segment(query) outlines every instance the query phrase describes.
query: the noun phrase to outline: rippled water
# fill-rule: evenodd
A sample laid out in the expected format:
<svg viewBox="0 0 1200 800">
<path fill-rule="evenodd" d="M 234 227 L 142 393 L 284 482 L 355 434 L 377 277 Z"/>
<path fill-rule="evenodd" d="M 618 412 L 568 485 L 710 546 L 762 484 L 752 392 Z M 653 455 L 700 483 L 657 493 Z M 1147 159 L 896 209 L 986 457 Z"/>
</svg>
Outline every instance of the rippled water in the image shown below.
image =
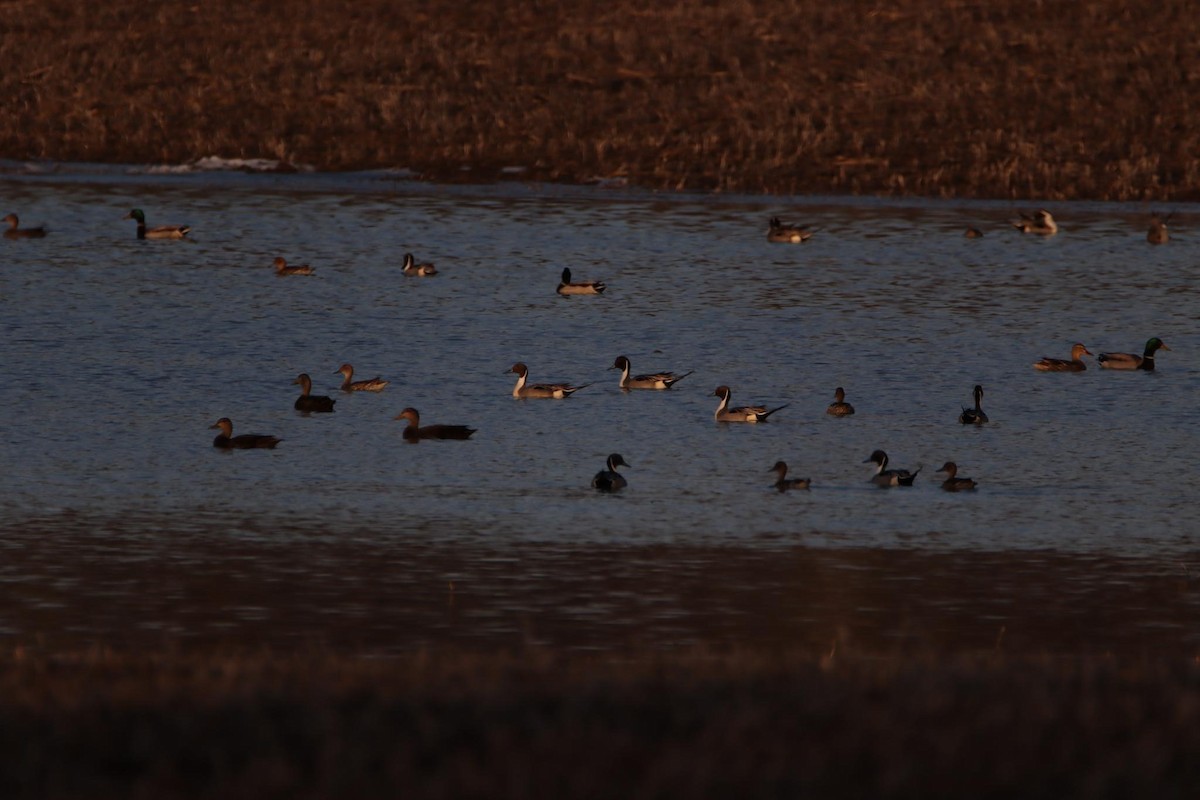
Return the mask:
<svg viewBox="0 0 1200 800">
<path fill-rule="evenodd" d="M 996 590 L 975 581 L 994 561 L 1034 582 L 1041 564 L 1102 603 L 1100 574 L 1136 575 L 1142 593 L 1166 581 L 1174 601 L 1149 620 L 1171 629 L 1194 610 L 1200 511 L 1194 486 L 1199 401 L 1196 206 L 1171 207 L 1173 242 L 1156 248 L 1144 242 L 1148 208 L 1131 204 L 1054 204 L 1063 233 L 1048 239 L 1021 236 L 1006 226 L 1017 206 L 1002 202 L 681 196 L 589 187 L 441 187 L 381 176 L 152 176 L 86 170 L 0 177 L 8 209 L 52 230 L 45 240 L 0 241 L 0 324 L 8 413 L 0 424 L 6 479 L 0 502 L 1 634 L 121 636 L 125 623 L 168 637 L 196 632 L 190 616 L 221 618 L 234 637 L 270 628 L 280 641 L 358 635 L 375 646 L 406 646 L 406 618 L 380 598 L 423 597 L 442 612 L 487 583 L 471 636 L 528 635 L 543 615 L 574 609 L 556 640 L 600 647 L 692 618 L 685 642 L 709 635 L 692 601 L 664 588 L 695 557 L 715 596 L 737 598 L 762 573 L 770 585 L 790 585 L 784 562 L 885 565 L 892 554 L 941 553 L 954 564 L 940 590 L 924 574 L 886 573 L 956 601 Z M 1154 334 L 1168 342 L 1157 373 L 1040 374 L 1029 367 L 1041 355 L 1066 356 L 1075 340 L 1095 351 L 1137 351 Z M 472 441 L 404 444 L 395 414 L 412 404 L 427 422 L 465 423 L 480 429 Z M 620 393 L 610 363 L 621 353 L 639 370 L 696 370 L 672 392 Z M 791 404 L 764 425 L 720 426 L 712 420 L 717 384 L 731 385 L 735 403 Z M 514 401 L 509 366 L 527 362 L 533 379 L 593 383 L 567 401 Z M 217 452 L 209 426 L 221 415 L 233 418 L 235 430 L 283 437 L 277 451 Z M 875 490 L 864 457 L 882 447 L 899 467 L 925 466 L 913 490 Z M 302 370 L 339 403 L 334 415 L 297 415 L 291 381 Z M 340 395 L 334 371 L 344 361 L 393 381 L 381 395 Z M 149 224 L 190 223 L 190 242 L 136 241 L 129 208 L 145 208 Z M 597 496 L 588 481 L 614 450 L 631 464 L 622 496 Z M 765 220 L 775 214 L 810 225 L 819 232 L 804 246 L 768 245 Z M 611 287 L 603 297 L 561 298 L 554 291 L 562 267 Z M 778 458 L 814 481 L 811 492 L 774 494 L 767 470 Z M 973 494 L 942 493 L 932 471 L 949 459 L 981 484 Z M 979 382 L 991 425 L 965 429 L 955 419 Z M 439 266 L 436 278 L 404 278 L 398 267 L 406 250 Z M 276 278 L 269 265 L 276 254 L 317 269 L 313 277 Z M 823 414 L 839 384 L 859 413 L 843 420 Z M 422 628 L 421 643 L 452 635 L 435 624 Z M 825 608 L 855 624 L 854 604 Z M 481 579 L 492 573 L 513 579 L 506 591 Z M 575 603 L 581 584 L 595 589 L 592 603 Z M 986 230 L 982 240 L 962 237 L 967 223 Z M 733 598 L 730 613 L 759 614 Z M 968 627 L 979 617 L 946 612 Z M 385 575 L 408 575 L 399 589 Z"/>
</svg>

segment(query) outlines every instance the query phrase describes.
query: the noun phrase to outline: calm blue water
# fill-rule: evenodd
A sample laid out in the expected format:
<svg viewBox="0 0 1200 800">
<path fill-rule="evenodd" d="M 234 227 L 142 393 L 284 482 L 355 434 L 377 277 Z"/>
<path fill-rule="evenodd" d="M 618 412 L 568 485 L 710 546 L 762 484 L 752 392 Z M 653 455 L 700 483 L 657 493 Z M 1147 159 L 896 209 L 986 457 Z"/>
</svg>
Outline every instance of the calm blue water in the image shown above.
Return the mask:
<svg viewBox="0 0 1200 800">
<path fill-rule="evenodd" d="M 373 544 L 407 536 L 500 546 L 712 546 L 719 547 L 1100 553 L 1172 564 L 1193 562 L 1200 538 L 1195 482 L 1200 396 L 1196 233 L 1200 207 L 1155 207 L 1172 213 L 1172 243 L 1154 248 L 1143 239 L 1149 208 L 1133 204 L 1051 203 L 1063 232 L 1050 239 L 1022 236 L 1006 225 L 1019 206 L 1004 202 L 681 196 L 587 187 L 443 187 L 377 176 L 150 176 L 81 168 L 76 172 L 3 176 L 4 210 L 52 230 L 44 240 L 0 241 L 0 348 L 8 410 L 0 424 L 0 452 L 6 465 L 0 518 L 10 537 L 30 525 L 105 528 L 135 551 L 171 530 L 277 543 L 353 531 Z M 1168 342 L 1156 373 L 1041 374 L 1030 366 L 1041 355 L 1066 356 L 1075 340 L 1099 351 L 1137 351 L 1155 334 Z M 395 414 L 411 404 L 427 423 L 463 423 L 480 429 L 472 441 L 405 444 Z M 640 370 L 696 371 L 671 392 L 620 393 L 611 362 L 622 353 Z M 732 386 L 734 403 L 791 404 L 764 425 L 719 426 L 712 419 L 717 384 Z M 514 361 L 528 363 L 532 380 L 593 383 L 567 401 L 513 400 Z M 273 433 L 284 440 L 276 451 L 220 452 L 211 447 L 212 422 L 230 416 L 238 433 Z M 925 467 L 913 490 L 875 490 L 864 457 L 885 448 L 896 467 Z M 314 376 L 314 391 L 338 397 L 336 414 L 306 417 L 291 410 L 300 371 Z M 626 457 L 629 489 L 619 496 L 598 496 L 587 485 L 611 451 Z M 125 213 L 144 208 L 149 224 L 191 224 L 190 241 L 137 241 Z M 343 395 L 334 371 L 344 361 L 393 383 L 379 395 Z M 812 226 L 818 234 L 805 245 L 768 245 L 765 221 L 773 215 Z M 602 297 L 560 298 L 554 291 L 562 267 L 610 286 Z M 779 458 L 814 483 L 810 492 L 777 495 L 767 470 Z M 972 494 L 944 494 L 933 471 L 948 459 L 981 484 Z M 976 430 L 955 422 L 978 382 L 992 423 Z M 398 269 L 406 250 L 440 268 L 436 278 L 406 278 Z M 276 278 L 270 265 L 277 254 L 317 269 L 313 277 Z M 823 414 L 840 384 L 859 413 L 843 420 Z M 961 236 L 968 223 L 985 229 L 979 241 Z"/>
</svg>

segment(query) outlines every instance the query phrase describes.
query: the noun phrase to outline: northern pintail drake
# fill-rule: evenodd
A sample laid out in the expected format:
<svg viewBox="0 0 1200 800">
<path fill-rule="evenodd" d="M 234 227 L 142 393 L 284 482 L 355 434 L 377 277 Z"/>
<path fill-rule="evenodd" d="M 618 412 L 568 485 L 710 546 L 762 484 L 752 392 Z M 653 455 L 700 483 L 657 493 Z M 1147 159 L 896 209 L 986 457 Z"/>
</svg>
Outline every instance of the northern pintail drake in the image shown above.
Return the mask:
<svg viewBox="0 0 1200 800">
<path fill-rule="evenodd" d="M 1024 212 L 1019 212 L 1020 219 L 1012 223 L 1020 232 L 1044 235 L 1052 235 L 1058 233 L 1058 227 L 1050 212 L 1044 209 L 1040 209 L 1030 215 Z"/>
<path fill-rule="evenodd" d="M 969 225 L 965 230 L 964 237 L 969 239 L 982 238 L 983 236 L 983 232 L 977 228 Z"/>
<path fill-rule="evenodd" d="M 714 418 L 719 422 L 741 422 L 756 423 L 765 421 L 773 414 L 789 405 L 785 404 L 776 408 L 768 410 L 765 406 L 747 406 L 730 408 L 731 391 L 729 387 L 723 385 L 716 388 L 712 395 L 720 397 L 720 402 L 714 414 Z"/>
<path fill-rule="evenodd" d="M 1097 356 L 1097 361 L 1100 367 L 1108 369 L 1153 371 L 1155 367 L 1155 353 L 1160 349 L 1170 351 L 1169 347 L 1157 337 L 1153 337 L 1146 342 L 1143 355 L 1139 356 L 1131 353 L 1102 353 Z"/>
<path fill-rule="evenodd" d="M 619 387 L 624 390 L 640 389 L 655 390 L 664 390 L 669 389 L 676 383 L 694 372 L 692 370 L 679 376 L 672 372 L 662 372 L 630 376 L 631 364 L 628 358 L 622 355 L 617 357 L 610 369 L 618 369 L 622 370 Z"/>
<path fill-rule="evenodd" d="M 835 399 L 827 408 L 827 414 L 839 417 L 853 415 L 855 411 L 854 407 L 845 401 L 845 393 L 844 388 L 839 386 L 835 390 Z"/>
<path fill-rule="evenodd" d="M 915 472 L 901 469 L 887 469 L 888 457 L 883 450 L 876 450 L 862 463 L 875 463 L 876 471 L 870 481 L 880 487 L 906 486 L 910 487 L 921 470 L 920 465 Z"/>
<path fill-rule="evenodd" d="M 191 231 L 190 225 L 174 225 L 160 226 L 147 229 L 143 210 L 134 208 L 123 218 L 137 220 L 137 239 L 182 239 Z"/>
<path fill-rule="evenodd" d="M 419 413 L 415 408 L 407 407 L 395 419 L 404 419 L 409 421 L 402 434 L 404 439 L 411 442 L 416 442 L 423 439 L 438 439 L 461 440 L 469 439 L 476 429 L 463 425 L 450 425 L 440 424 L 421 426 L 420 422 Z"/>
<path fill-rule="evenodd" d="M 416 264 L 414 257 L 412 253 L 406 253 L 404 257 L 403 272 L 406 276 L 432 276 L 437 274 L 437 270 L 432 263 Z"/>
<path fill-rule="evenodd" d="M 233 425 L 229 418 L 222 418 L 210 427 L 221 431 L 213 440 L 213 447 L 223 449 L 272 449 L 282 440 L 274 436 L 258 434 L 244 434 L 237 436 L 232 436 Z"/>
<path fill-rule="evenodd" d="M 981 401 L 984 393 L 981 385 L 976 385 L 973 390 L 974 404 L 974 408 L 963 407 L 962 411 L 958 419 L 959 422 L 965 425 L 981 425 L 989 421 L 988 417 L 981 408 Z"/>
<path fill-rule="evenodd" d="M 1162 244 L 1169 242 L 1169 234 L 1167 226 L 1167 222 L 1170 216 L 1163 220 L 1156 214 L 1152 215 L 1146 238 L 1149 243 L 1154 244 Z"/>
<path fill-rule="evenodd" d="M 627 482 L 615 469 L 619 466 L 631 466 L 626 463 L 620 454 L 614 453 L 608 456 L 605 469 L 598 472 L 592 479 L 591 486 L 602 492 L 615 492 L 627 486 Z"/>
<path fill-rule="evenodd" d="M 776 473 L 777 479 L 772 486 L 781 493 L 792 489 L 810 489 L 811 480 L 807 478 L 796 478 L 790 479 L 786 478 L 788 467 L 784 461 L 780 460 L 768 471 Z"/>
<path fill-rule="evenodd" d="M 1070 359 L 1064 359 L 1049 357 L 1043 357 L 1033 364 L 1033 368 L 1040 371 L 1066 371 L 1077 372 L 1086 370 L 1086 365 L 1081 358 L 1085 355 L 1092 355 L 1082 343 L 1076 343 L 1072 346 Z"/>
<path fill-rule="evenodd" d="M 799 227 L 783 223 L 778 217 L 772 217 L 769 222 L 768 241 L 774 243 L 803 243 L 813 236 L 812 232 Z"/>
<path fill-rule="evenodd" d="M 562 399 L 591 384 L 585 384 L 577 386 L 564 383 L 540 384 L 527 384 L 528 368 L 523 362 L 516 362 L 507 372 L 519 375 L 512 393 L 514 398 L 545 398 Z"/>
<path fill-rule="evenodd" d="M 2 220 L 8 224 L 8 228 L 4 231 L 5 238 L 15 239 L 20 238 L 40 238 L 46 235 L 45 227 L 25 228 L 19 228 L 19 217 L 14 213 L 9 213 Z"/>
<path fill-rule="evenodd" d="M 948 475 L 941 485 L 944 490 L 953 492 L 969 490 L 973 490 L 978 485 L 973 479 L 965 477 L 957 477 L 957 466 L 955 462 L 947 461 L 937 472 Z"/>
<path fill-rule="evenodd" d="M 291 384 L 301 386 L 301 394 L 294 403 L 295 410 L 303 412 L 333 412 L 335 400 L 327 396 L 311 395 L 312 382 L 310 376 L 301 372 Z"/>
<path fill-rule="evenodd" d="M 354 369 L 350 363 L 345 363 L 334 373 L 342 375 L 344 379 L 340 387 L 341 390 L 346 392 L 363 391 L 378 392 L 383 390 L 390 382 L 378 376 L 371 379 L 356 381 L 352 380 Z"/>
<path fill-rule="evenodd" d="M 314 274 L 313 268 L 308 265 L 289 266 L 285 258 L 276 256 L 273 261 L 274 268 L 276 276 L 303 275 L 310 275 Z"/>
<path fill-rule="evenodd" d="M 560 283 L 556 291 L 561 295 L 590 295 L 603 293 L 607 287 L 602 281 L 572 282 L 572 276 L 569 268 L 563 268 Z"/>
</svg>

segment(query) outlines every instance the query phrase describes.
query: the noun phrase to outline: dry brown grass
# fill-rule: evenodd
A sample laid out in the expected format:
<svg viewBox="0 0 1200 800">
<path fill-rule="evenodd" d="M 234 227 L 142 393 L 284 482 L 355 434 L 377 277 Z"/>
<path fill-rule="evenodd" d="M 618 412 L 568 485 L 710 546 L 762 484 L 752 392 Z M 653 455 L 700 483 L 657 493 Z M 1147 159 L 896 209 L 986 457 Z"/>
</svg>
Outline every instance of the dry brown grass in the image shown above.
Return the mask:
<svg viewBox="0 0 1200 800">
<path fill-rule="evenodd" d="M 0 792 L 5 797 L 221 797 L 438 797 L 874 797 L 1186 797 L 1200 783 L 1200 667 L 1193 663 L 967 657 L 948 660 L 843 658 L 801 653 L 686 653 L 567 658 L 534 651 L 522 654 L 426 654 L 383 660 L 253 654 L 120 656 L 98 652 L 44 659 L 11 652 L 0 658 Z"/>
<path fill-rule="evenodd" d="M 564 3 L 491 2 L 395 3 L 388 0 L 281 2 L 132 3 L 17 0 L 1 4 L 0 91 L 7 112 L 0 119 L 0 157 L 121 162 L 182 162 L 202 156 L 271 157 L 331 169 L 412 167 L 431 179 L 493 180 L 505 166 L 528 166 L 527 178 L 569 182 L 616 176 L 647 187 L 753 192 L 909 194 L 1006 197 L 1183 200 L 1200 197 L 1200 129 L 1193 124 L 1200 69 L 1200 16 L 1182 0 L 1135 6 L 1112 0 L 1084 4 L 1022 0 L 932 2 L 721 0 L 702 4 L 681 0 L 650 4 L 605 0 Z"/>
</svg>

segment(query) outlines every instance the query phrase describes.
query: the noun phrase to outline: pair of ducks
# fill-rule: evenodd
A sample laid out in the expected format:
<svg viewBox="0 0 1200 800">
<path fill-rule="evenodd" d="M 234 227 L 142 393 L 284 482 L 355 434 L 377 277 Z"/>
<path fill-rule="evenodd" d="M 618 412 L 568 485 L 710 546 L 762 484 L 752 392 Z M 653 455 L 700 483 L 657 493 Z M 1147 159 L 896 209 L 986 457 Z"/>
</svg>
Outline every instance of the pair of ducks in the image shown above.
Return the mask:
<svg viewBox="0 0 1200 800">
<path fill-rule="evenodd" d="M 454 440 L 467 440 L 477 430 L 467 426 L 438 424 L 425 426 L 420 425 L 419 411 L 410 407 L 404 409 L 395 419 L 404 419 L 409 422 L 402 434 L 406 441 L 415 442 L 425 439 Z M 213 447 L 220 449 L 274 449 L 281 439 L 272 435 L 256 434 L 244 434 L 233 436 L 233 426 L 230 418 L 222 417 L 211 427 L 220 431 L 213 441 Z M 332 410 L 332 400 L 328 410 Z"/>
<path fill-rule="evenodd" d="M 523 399 L 543 398 L 560 399 L 568 397 L 577 391 L 593 384 L 574 385 L 567 383 L 528 383 L 528 367 L 522 362 L 516 362 L 506 373 L 515 373 L 518 377 L 512 393 L 514 398 Z M 631 362 L 626 356 L 620 355 L 609 369 L 618 369 L 622 370 L 619 385 L 622 390 L 666 390 L 693 373 L 693 370 L 680 375 L 672 372 L 660 372 L 631 376 Z"/>
<path fill-rule="evenodd" d="M 19 228 L 19 217 L 14 213 L 9 213 L 2 219 L 9 226 L 4 232 L 4 237 L 9 239 L 32 238 L 43 238 L 46 234 L 46 229 L 42 226 L 30 228 Z"/>
<path fill-rule="evenodd" d="M 438 274 L 434 264 L 416 264 L 414 257 L 411 253 L 405 253 L 402 271 L 407 276 L 430 276 Z M 315 271 L 310 265 L 289 266 L 283 257 L 275 257 L 273 262 L 276 276 L 313 275 Z"/>
<path fill-rule="evenodd" d="M 876 485 L 885 488 L 898 486 L 911 487 L 922 468 L 918 467 L 914 473 L 903 469 L 887 469 L 888 457 L 885 451 L 876 450 L 862 463 L 875 463 L 876 471 L 870 481 Z M 945 491 L 962 491 L 974 489 L 978 484 L 971 478 L 957 476 L 958 467 L 955 462 L 948 461 L 936 472 L 946 474 L 946 478 L 941 485 Z"/>
<path fill-rule="evenodd" d="M 1097 358 L 1097 362 L 1103 369 L 1155 371 L 1155 355 L 1158 350 L 1171 350 L 1159 337 L 1153 337 L 1147 341 L 1142 355 L 1131 353 L 1101 353 Z M 1072 347 L 1070 359 L 1063 359 L 1044 357 L 1032 366 L 1039 371 L 1064 371 L 1077 372 L 1086 370 L 1086 365 L 1081 358 L 1085 355 L 1093 355 L 1082 343 L 1076 343 Z"/>
<path fill-rule="evenodd" d="M 731 391 L 729 387 L 723 385 L 717 387 L 713 394 L 721 399 L 713 417 L 719 422 L 736 422 L 757 423 L 765 421 L 774 413 L 791 405 L 787 404 L 772 409 L 762 406 L 752 406 L 730 407 Z M 853 415 L 856 411 L 851 404 L 845 402 L 845 391 L 841 386 L 835 390 L 835 400 L 826 409 L 827 414 L 838 417 Z"/>
<path fill-rule="evenodd" d="M 325 413 L 334 411 L 335 400 L 327 396 L 311 395 L 312 381 L 308 373 L 301 373 L 291 383 L 301 387 L 301 394 L 294 403 L 294 409 L 308 413 L 314 412 Z M 391 382 L 378 377 L 366 380 L 353 381 L 353 366 L 345 362 L 335 373 L 343 376 L 343 382 L 339 388 L 346 392 L 361 391 L 380 392 Z"/>
</svg>

